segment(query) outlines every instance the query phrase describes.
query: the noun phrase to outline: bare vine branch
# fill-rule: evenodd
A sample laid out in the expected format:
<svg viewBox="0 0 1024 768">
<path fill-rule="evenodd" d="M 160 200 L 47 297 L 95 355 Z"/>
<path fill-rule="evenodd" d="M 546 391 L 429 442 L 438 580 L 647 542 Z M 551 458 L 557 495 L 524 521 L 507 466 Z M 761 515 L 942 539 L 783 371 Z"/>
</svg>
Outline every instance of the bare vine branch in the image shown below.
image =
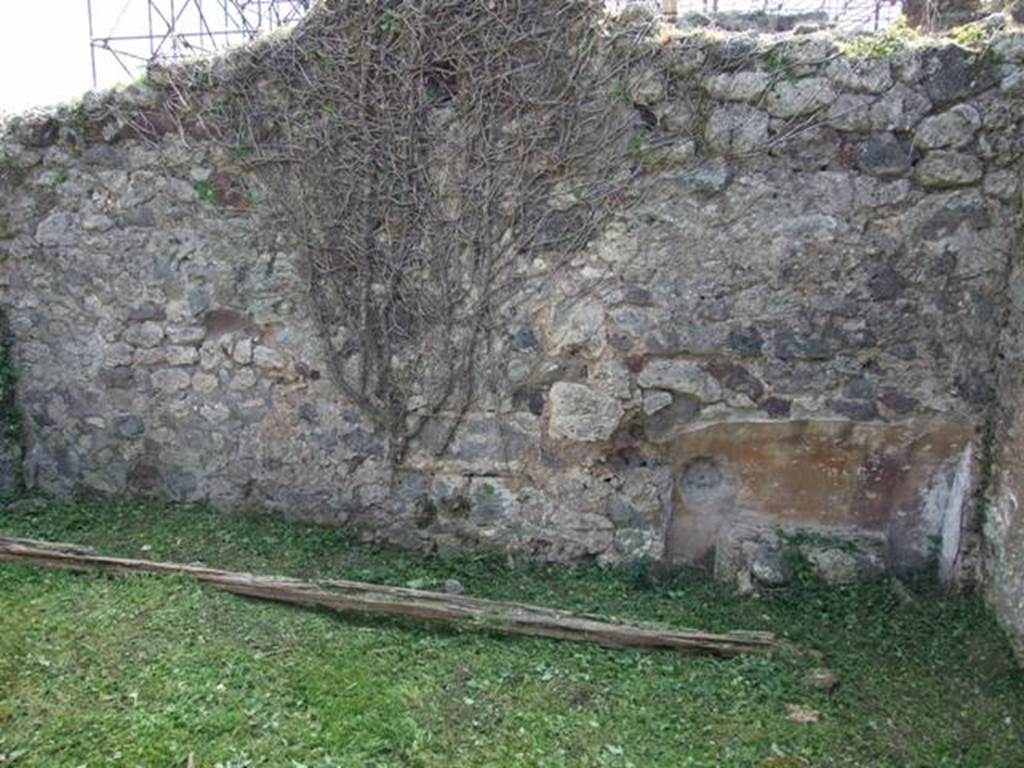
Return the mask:
<svg viewBox="0 0 1024 768">
<path fill-rule="evenodd" d="M 473 402 L 499 377 L 505 322 L 530 281 L 563 267 L 629 199 L 636 172 L 629 159 L 633 115 L 624 93 L 642 46 L 618 45 L 605 25 L 601 3 L 590 0 L 325 0 L 301 27 L 238 56 L 216 89 L 194 70 L 180 70 L 177 88 L 179 111 L 204 133 L 228 145 L 257 171 L 277 221 L 308 262 L 310 293 L 332 374 L 343 395 L 359 405 L 390 437 L 392 458 L 399 462 L 428 421 L 444 413 L 450 425 L 446 445 Z"/>
</svg>

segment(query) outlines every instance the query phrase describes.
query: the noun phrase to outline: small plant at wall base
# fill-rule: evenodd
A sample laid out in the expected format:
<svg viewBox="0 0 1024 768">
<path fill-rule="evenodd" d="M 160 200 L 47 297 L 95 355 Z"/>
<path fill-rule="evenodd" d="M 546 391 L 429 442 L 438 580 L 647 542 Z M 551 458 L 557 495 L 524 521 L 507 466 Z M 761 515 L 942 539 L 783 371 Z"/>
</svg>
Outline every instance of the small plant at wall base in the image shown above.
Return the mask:
<svg viewBox="0 0 1024 768">
<path fill-rule="evenodd" d="M 271 39 L 234 55 L 215 85 L 220 98 L 208 101 L 209 71 L 201 66 L 172 71 L 182 126 L 214 136 L 265 185 L 269 211 L 307 263 L 311 299 L 335 384 L 389 436 L 391 459 L 397 463 L 429 426 L 431 450 L 445 451 L 467 411 L 482 393 L 499 387 L 507 340 L 500 332 L 535 281 L 565 267 L 614 213 L 634 199 L 638 170 L 632 154 L 632 106 L 613 96 L 649 52 L 641 46 L 617 45 L 613 35 L 643 35 L 641 31 L 611 33 L 602 26 L 602 4 L 586 0 L 501 0 L 491 3 L 400 0 L 372 3 L 339 0 L 322 4 L 293 34 Z"/>
</svg>

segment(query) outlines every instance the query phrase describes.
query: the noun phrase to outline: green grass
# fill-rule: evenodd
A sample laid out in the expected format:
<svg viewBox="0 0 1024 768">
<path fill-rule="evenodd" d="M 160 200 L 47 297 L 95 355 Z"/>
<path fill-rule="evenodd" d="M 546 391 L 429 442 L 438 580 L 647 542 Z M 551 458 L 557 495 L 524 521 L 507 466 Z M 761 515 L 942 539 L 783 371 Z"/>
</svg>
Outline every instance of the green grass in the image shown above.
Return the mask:
<svg viewBox="0 0 1024 768">
<path fill-rule="evenodd" d="M 105 553 L 189 561 L 303 577 L 340 576 L 393 584 L 461 579 L 469 594 L 528 601 L 680 626 L 773 630 L 816 654 L 726 660 L 610 650 L 542 640 L 499 638 L 400 622 L 353 619 L 237 598 L 177 578 L 85 576 L 0 564 L 0 766 L 185 766 L 191 752 L 196 766 L 854 766 L 1024 766 L 1024 676 L 1016 669 L 1003 636 L 975 597 L 940 599 L 918 584 L 918 600 L 906 606 L 886 582 L 829 590 L 808 584 L 743 601 L 692 575 L 680 574 L 653 584 L 634 569 L 564 568 L 470 557 L 426 560 L 358 545 L 343 533 L 158 503 L 95 502 L 48 503 L 38 510 L 0 511 L 0 532 L 92 544 Z M 841 686 L 831 695 L 802 682 L 808 670 L 823 663 L 842 676 Z M 818 710 L 820 722 L 800 725 L 786 718 L 789 703 Z"/>
</svg>

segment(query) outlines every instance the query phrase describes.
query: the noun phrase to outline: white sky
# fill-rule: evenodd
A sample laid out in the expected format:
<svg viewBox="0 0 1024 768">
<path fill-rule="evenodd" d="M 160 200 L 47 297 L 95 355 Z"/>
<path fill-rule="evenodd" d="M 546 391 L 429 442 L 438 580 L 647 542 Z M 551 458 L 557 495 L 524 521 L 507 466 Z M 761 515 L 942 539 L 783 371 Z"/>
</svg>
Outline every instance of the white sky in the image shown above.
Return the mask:
<svg viewBox="0 0 1024 768">
<path fill-rule="evenodd" d="M 17 112 L 32 107 L 74 99 L 92 87 L 88 0 L 0 0 L 0 112 Z M 171 18 L 185 42 L 191 44 L 188 51 L 221 49 L 227 42 L 240 43 L 241 37 L 224 37 L 220 30 L 238 28 L 241 20 L 235 11 L 231 11 L 230 22 L 222 3 L 216 1 L 175 0 L 175 14 L 170 13 L 172 2 L 159 0 L 151 14 L 147 0 L 91 0 L 93 15 L 93 37 L 98 38 L 113 35 L 146 35 L 151 21 L 155 31 L 167 30 Z M 143 72 L 144 61 L 152 54 L 149 41 L 141 40 L 112 42 L 111 46 L 120 50 L 122 63 L 132 71 L 128 72 L 109 51 L 99 50 L 96 57 L 98 86 L 102 88 L 133 80 Z M 257 22 L 259 3 L 253 3 L 245 12 L 250 24 L 262 27 L 265 22 Z M 214 38 L 198 38 L 193 35 L 200 27 L 200 17 L 205 21 L 207 31 L 218 31 Z M 166 41 L 160 51 L 168 54 L 175 44 Z M 204 15 L 200 16 L 197 6 L 204 6 Z M 282 2 L 281 9 L 290 5 Z"/>
<path fill-rule="evenodd" d="M 89 40 L 85 0 L 0 0 L 0 111 L 17 112 L 34 105 L 48 104 L 72 98 L 91 88 Z"/>
<path fill-rule="evenodd" d="M 18 112 L 33 106 L 45 105 L 76 98 L 92 87 L 89 20 L 87 0 L 0 0 L 0 112 Z M 148 3 L 144 0 L 92 0 L 94 34 L 98 39 L 110 34 L 145 35 L 148 30 Z M 149 43 L 144 41 L 113 43 L 113 46 L 142 57 L 122 56 L 122 60 L 134 73 L 128 74 L 109 52 L 101 50 L 96 53 L 98 85 L 104 87 L 131 81 L 142 72 L 142 61 L 149 56 Z M 194 5 L 186 0 L 176 2 L 178 28 L 187 32 L 195 31 L 198 22 Z M 206 3 L 210 29 L 231 28 L 216 12 L 217 2 Z M 161 16 L 156 12 L 152 18 L 156 29 L 161 27 Z M 169 15 L 169 3 L 162 1 L 156 5 Z M 214 47 L 221 47 L 223 40 L 219 38 Z M 205 44 L 192 38 L 197 45 Z"/>
</svg>

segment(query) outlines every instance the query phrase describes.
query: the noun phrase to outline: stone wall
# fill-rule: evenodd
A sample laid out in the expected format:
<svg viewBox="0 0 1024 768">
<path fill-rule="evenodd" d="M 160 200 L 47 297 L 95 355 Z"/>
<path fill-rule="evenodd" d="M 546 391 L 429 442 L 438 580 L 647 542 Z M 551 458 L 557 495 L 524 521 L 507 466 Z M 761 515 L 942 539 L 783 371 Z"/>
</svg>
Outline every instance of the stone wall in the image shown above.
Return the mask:
<svg viewBox="0 0 1024 768">
<path fill-rule="evenodd" d="M 999 370 L 998 405 L 992 422 L 991 453 L 986 466 L 990 487 L 979 512 L 984 533 L 984 575 L 990 601 L 1010 632 L 1019 655 L 1024 659 L 1024 517 L 1019 500 L 1024 497 L 1024 373 L 1024 265 L 1018 253 L 1014 259 L 1009 284 L 1009 304 L 1001 351 L 1001 362 Z"/>
<path fill-rule="evenodd" d="M 74 109 L 20 120 L 0 145 L 5 176 L 0 217 L 0 300 L 10 319 L 27 435 L 25 478 L 47 492 L 154 493 L 182 500 L 278 509 L 293 517 L 356 528 L 369 538 L 432 552 L 483 546 L 557 560 L 646 558 L 706 565 L 743 586 L 785 579 L 781 550 L 792 533 L 813 566 L 829 580 L 922 568 L 939 555 L 945 573 L 954 575 L 969 531 L 979 432 L 996 397 L 995 371 L 1020 208 L 1021 103 L 1024 98 L 1024 33 L 1000 32 L 978 53 L 937 40 L 879 55 L 849 54 L 827 35 L 670 35 L 630 97 L 636 114 L 636 145 L 654 190 L 645 203 L 616 219 L 568 272 L 542 286 L 507 329 L 508 385 L 469 414 L 451 449 L 438 457 L 433 444 L 445 430 L 429 429 L 401 469 L 390 468 L 383 439 L 330 382 L 305 292 L 301 261 L 265 226 L 232 155 L 176 130 L 162 115 L 162 89 L 138 85 L 116 94 L 92 95 Z M 154 143 L 139 139 L 115 116 L 133 109 L 162 134 Z"/>
<path fill-rule="evenodd" d="M 0 312 L 0 496 L 17 492 L 20 488 L 21 482 L 20 470 L 21 466 L 21 422 L 16 393 L 16 371 L 10 356 L 11 339 L 7 325 L 6 316 Z"/>
</svg>

